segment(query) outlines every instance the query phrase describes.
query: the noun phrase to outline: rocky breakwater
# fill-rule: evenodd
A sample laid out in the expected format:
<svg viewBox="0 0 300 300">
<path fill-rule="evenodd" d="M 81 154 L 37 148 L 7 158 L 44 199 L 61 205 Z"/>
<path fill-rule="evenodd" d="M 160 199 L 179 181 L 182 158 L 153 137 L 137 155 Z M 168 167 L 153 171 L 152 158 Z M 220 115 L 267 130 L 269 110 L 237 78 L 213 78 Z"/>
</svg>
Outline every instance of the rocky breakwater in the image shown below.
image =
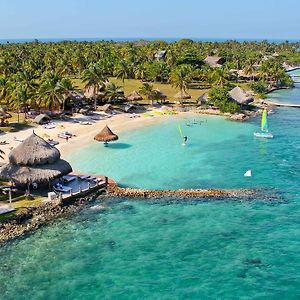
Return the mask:
<svg viewBox="0 0 300 300">
<path fill-rule="evenodd" d="M 15 216 L 8 219 L 0 223 L 0 245 L 8 241 L 25 235 L 36 230 L 43 225 L 51 223 L 59 218 L 68 216 L 74 213 L 80 209 L 84 204 L 95 198 L 95 195 L 90 195 L 85 197 L 79 198 L 67 203 L 59 201 L 48 201 L 36 206 L 29 207 L 25 208 L 19 213 Z"/>
<path fill-rule="evenodd" d="M 246 189 L 234 190 L 210 189 L 190 189 L 168 190 L 148 190 L 134 189 L 115 187 L 109 187 L 108 191 L 108 195 L 112 197 L 118 197 L 147 199 L 171 198 L 185 199 L 194 198 L 212 198 L 216 199 L 231 198 L 239 198 L 248 199 L 253 198 L 256 193 L 255 191 Z"/>
</svg>

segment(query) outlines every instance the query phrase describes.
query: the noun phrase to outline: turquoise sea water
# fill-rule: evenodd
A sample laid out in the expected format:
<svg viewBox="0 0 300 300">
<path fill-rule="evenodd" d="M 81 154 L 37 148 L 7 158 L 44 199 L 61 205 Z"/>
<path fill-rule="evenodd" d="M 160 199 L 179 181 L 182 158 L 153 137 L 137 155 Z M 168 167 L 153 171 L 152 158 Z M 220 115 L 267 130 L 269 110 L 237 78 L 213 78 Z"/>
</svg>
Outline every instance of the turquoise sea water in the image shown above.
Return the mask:
<svg viewBox="0 0 300 300">
<path fill-rule="evenodd" d="M 177 188 L 216 187 L 235 188 L 250 187 L 270 190 L 280 197 L 280 201 L 268 201 L 268 196 L 250 202 L 225 200 L 213 201 L 136 201 L 125 199 L 105 201 L 106 211 L 91 209 L 99 200 L 84 209 L 76 216 L 43 228 L 27 238 L 16 241 L 0 248 L 0 299 L 300 299 L 300 198 L 299 176 L 300 170 L 300 110 L 282 108 L 269 116 L 269 125 L 276 138 L 268 141 L 254 139 L 252 133 L 259 128 L 259 118 L 243 123 L 230 122 L 220 117 L 196 117 L 196 121 L 205 121 L 200 125 L 185 126 L 195 120 L 168 118 L 161 124 L 122 134 L 119 141 L 106 148 L 96 143 L 89 147 L 80 149 L 70 159 L 74 169 L 84 172 L 105 173 L 126 186 L 149 188 Z M 279 91 L 275 94 L 284 102 L 292 92 L 294 102 L 300 101 L 300 89 Z M 182 147 L 177 125 L 180 121 L 184 133 L 190 138 L 188 146 Z M 254 176 L 246 179 L 242 174 L 250 168 Z"/>
</svg>

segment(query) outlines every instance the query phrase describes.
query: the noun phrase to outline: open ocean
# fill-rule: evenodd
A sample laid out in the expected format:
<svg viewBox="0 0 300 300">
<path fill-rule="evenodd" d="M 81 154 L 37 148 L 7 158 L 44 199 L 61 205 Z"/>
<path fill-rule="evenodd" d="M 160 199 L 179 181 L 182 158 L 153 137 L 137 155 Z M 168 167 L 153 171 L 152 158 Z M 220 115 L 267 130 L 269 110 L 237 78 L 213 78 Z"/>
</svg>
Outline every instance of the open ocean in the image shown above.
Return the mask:
<svg viewBox="0 0 300 300">
<path fill-rule="evenodd" d="M 107 37 L 102 38 L 37 38 L 38 41 L 46 43 L 49 42 L 75 41 L 81 42 L 86 41 L 90 42 L 105 41 L 111 41 L 120 42 L 133 41 L 146 40 L 148 41 L 163 40 L 169 43 L 175 42 L 183 38 L 153 37 L 129 37 L 119 38 L 115 37 L 113 38 Z M 194 38 L 189 38 L 196 42 L 223 42 L 231 40 L 235 40 L 240 42 L 244 42 L 261 41 L 266 40 L 271 43 L 282 43 L 286 41 L 286 39 L 267 39 L 269 38 L 264 39 L 258 38 L 260 39 L 252 38 L 254 39 L 244 38 Z M 25 38 L 23 39 L 0 39 L 0 44 L 11 43 L 24 43 L 33 42 L 36 38 Z M 288 42 L 296 42 L 300 41 L 300 40 L 295 40 L 293 39 Z"/>
</svg>

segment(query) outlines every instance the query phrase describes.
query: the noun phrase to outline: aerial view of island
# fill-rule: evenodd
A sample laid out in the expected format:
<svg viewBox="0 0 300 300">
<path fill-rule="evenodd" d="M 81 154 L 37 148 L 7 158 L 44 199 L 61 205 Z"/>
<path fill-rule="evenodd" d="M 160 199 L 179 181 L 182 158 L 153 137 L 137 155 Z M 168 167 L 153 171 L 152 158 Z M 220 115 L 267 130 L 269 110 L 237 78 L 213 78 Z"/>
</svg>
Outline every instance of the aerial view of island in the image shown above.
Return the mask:
<svg viewBox="0 0 300 300">
<path fill-rule="evenodd" d="M 216 299 L 220 300 L 249 299 L 300 299 L 300 28 L 298 24 L 300 4 L 297 0 L 239 1 L 234 0 L 207 2 L 192 0 L 184 1 L 125 1 L 69 0 L 35 1 L 1 0 L 0 8 L 0 300 L 71 299 Z"/>
</svg>

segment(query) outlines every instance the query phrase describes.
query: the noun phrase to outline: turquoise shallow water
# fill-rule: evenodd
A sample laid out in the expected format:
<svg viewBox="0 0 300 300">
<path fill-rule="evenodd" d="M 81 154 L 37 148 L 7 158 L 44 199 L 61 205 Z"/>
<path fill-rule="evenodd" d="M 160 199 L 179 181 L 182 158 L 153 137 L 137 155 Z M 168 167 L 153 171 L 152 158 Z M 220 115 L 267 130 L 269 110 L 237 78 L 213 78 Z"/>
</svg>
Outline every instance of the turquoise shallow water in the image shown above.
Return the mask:
<svg viewBox="0 0 300 300">
<path fill-rule="evenodd" d="M 40 230 L 33 235 L 0 248 L 0 299 L 300 299 L 300 245 L 299 222 L 300 208 L 299 200 L 300 142 L 300 109 L 283 109 L 269 116 L 270 127 L 275 137 L 272 141 L 255 140 L 251 135 L 259 126 L 260 119 L 254 119 L 247 123 L 231 122 L 219 117 L 197 117 L 196 122 L 208 120 L 201 125 L 186 126 L 186 122 L 193 123 L 193 119 L 166 119 L 163 123 L 121 135 L 120 141 L 108 148 L 96 143 L 89 147 L 81 149 L 70 158 L 74 168 L 83 172 L 105 173 L 127 186 L 149 188 L 176 188 L 215 187 L 236 188 L 243 187 L 266 188 L 280 196 L 281 201 L 271 202 L 264 198 L 249 202 L 223 200 L 219 201 L 149 202 L 122 199 L 105 203 L 108 209 L 103 212 L 86 207 L 75 217 L 57 222 Z M 182 147 L 177 126 L 179 122 L 190 141 L 188 146 Z M 288 92 L 294 93 L 293 99 L 300 98 L 300 89 L 276 92 L 282 100 Z M 246 179 L 242 174 L 250 168 L 254 176 Z M 96 199 L 92 206 L 100 202 Z"/>
</svg>

